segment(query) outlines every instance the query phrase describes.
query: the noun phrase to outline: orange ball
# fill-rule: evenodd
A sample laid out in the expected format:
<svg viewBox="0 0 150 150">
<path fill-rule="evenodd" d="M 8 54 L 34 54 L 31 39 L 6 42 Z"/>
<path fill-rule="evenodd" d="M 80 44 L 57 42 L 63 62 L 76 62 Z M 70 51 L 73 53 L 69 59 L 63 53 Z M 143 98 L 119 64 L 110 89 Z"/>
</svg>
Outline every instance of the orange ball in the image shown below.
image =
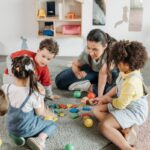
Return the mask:
<svg viewBox="0 0 150 150">
<path fill-rule="evenodd" d="M 96 96 L 93 92 L 89 92 L 87 96 L 89 99 L 95 98 Z"/>
</svg>

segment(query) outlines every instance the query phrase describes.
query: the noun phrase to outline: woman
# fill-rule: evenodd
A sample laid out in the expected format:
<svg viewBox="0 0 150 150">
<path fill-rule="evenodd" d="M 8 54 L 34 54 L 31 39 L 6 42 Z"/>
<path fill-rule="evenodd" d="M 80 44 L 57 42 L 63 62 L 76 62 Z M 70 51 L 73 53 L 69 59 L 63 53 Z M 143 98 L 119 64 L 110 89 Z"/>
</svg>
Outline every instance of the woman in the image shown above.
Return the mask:
<svg viewBox="0 0 150 150">
<path fill-rule="evenodd" d="M 72 66 L 72 67 L 61 72 L 56 76 L 56 80 L 55 81 L 58 88 L 63 90 L 67 90 L 67 89 L 71 90 L 92 91 L 99 97 L 100 97 L 105 93 L 111 89 L 115 84 L 115 81 L 118 75 L 118 71 L 114 70 L 111 75 L 111 68 L 112 64 L 110 60 L 110 48 L 111 46 L 116 40 L 110 36 L 106 33 L 99 29 L 94 29 L 89 32 L 89 33 L 87 37 L 87 47 L 81 54 L 77 60 L 73 61 Z"/>
</svg>

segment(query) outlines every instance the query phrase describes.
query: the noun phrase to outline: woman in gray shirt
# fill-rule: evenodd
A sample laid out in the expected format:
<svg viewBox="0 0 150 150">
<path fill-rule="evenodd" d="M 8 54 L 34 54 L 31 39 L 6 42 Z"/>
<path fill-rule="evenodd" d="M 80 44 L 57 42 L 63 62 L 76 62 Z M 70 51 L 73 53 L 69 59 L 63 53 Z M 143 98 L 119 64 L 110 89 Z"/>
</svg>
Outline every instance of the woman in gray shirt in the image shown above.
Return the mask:
<svg viewBox="0 0 150 150">
<path fill-rule="evenodd" d="M 99 29 L 94 29 L 89 32 L 89 33 L 87 37 L 87 46 L 85 49 L 77 59 L 73 61 L 72 66 L 72 67 L 61 72 L 57 75 L 55 81 L 58 88 L 64 90 L 75 90 L 88 91 L 92 91 L 99 97 L 100 97 L 105 93 L 111 89 L 115 84 L 115 81 L 118 75 L 118 71 L 111 68 L 112 65 L 110 56 L 111 46 L 116 40 L 110 36 L 106 33 Z"/>
</svg>

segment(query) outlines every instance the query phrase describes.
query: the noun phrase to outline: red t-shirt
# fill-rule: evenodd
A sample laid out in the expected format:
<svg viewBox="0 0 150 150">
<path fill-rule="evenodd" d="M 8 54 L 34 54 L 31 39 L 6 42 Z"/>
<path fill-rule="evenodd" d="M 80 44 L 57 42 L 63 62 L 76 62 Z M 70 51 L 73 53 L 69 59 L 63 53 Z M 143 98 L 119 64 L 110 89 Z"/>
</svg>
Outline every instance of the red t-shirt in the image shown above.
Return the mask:
<svg viewBox="0 0 150 150">
<path fill-rule="evenodd" d="M 36 74 L 38 78 L 38 80 L 43 86 L 47 86 L 51 85 L 51 81 L 50 74 L 48 67 L 49 66 L 40 66 L 36 63 L 35 59 L 36 53 L 28 50 L 20 50 L 16 52 L 15 52 L 10 55 L 11 58 L 13 59 L 20 56 L 25 55 L 26 55 L 33 59 L 34 62 L 36 66 Z M 5 74 L 8 74 L 8 69 L 6 69 L 5 72 Z"/>
</svg>

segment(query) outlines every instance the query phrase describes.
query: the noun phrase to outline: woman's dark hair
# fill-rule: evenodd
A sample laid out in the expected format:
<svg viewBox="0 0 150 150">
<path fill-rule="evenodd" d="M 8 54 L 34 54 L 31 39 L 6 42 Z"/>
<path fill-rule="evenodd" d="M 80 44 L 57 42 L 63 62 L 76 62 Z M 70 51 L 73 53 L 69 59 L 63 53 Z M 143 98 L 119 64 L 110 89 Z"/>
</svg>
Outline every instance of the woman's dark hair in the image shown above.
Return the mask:
<svg viewBox="0 0 150 150">
<path fill-rule="evenodd" d="M 13 59 L 12 64 L 12 72 L 16 78 L 21 79 L 27 79 L 29 76 L 29 88 L 30 86 L 29 95 L 31 95 L 32 94 L 34 90 L 40 91 L 38 89 L 37 82 L 36 78 L 34 74 L 35 67 L 33 61 L 27 56 L 19 56 L 21 57 L 17 57 Z"/>
<path fill-rule="evenodd" d="M 120 41 L 114 44 L 114 46 L 112 48 L 112 61 L 113 59 L 116 65 L 117 65 L 121 62 L 126 63 L 128 64 L 131 70 L 132 71 L 136 70 L 141 69 L 143 68 L 145 64 L 147 59 L 148 59 L 148 55 L 146 49 L 143 45 L 142 43 L 135 41 L 131 41 L 131 42 L 127 40 L 122 40 L 124 41 Z"/>
<path fill-rule="evenodd" d="M 107 54 L 107 59 L 106 61 L 107 65 L 107 69 L 108 81 L 111 82 L 112 78 L 110 70 L 111 64 L 111 48 L 114 42 L 116 42 L 116 39 L 115 39 L 108 34 L 99 29 L 94 29 L 90 31 L 87 37 L 87 41 L 90 41 L 98 43 L 99 42 L 103 45 L 101 46 L 105 46 L 107 43 L 107 49 L 106 47 L 105 51 Z"/>
</svg>

